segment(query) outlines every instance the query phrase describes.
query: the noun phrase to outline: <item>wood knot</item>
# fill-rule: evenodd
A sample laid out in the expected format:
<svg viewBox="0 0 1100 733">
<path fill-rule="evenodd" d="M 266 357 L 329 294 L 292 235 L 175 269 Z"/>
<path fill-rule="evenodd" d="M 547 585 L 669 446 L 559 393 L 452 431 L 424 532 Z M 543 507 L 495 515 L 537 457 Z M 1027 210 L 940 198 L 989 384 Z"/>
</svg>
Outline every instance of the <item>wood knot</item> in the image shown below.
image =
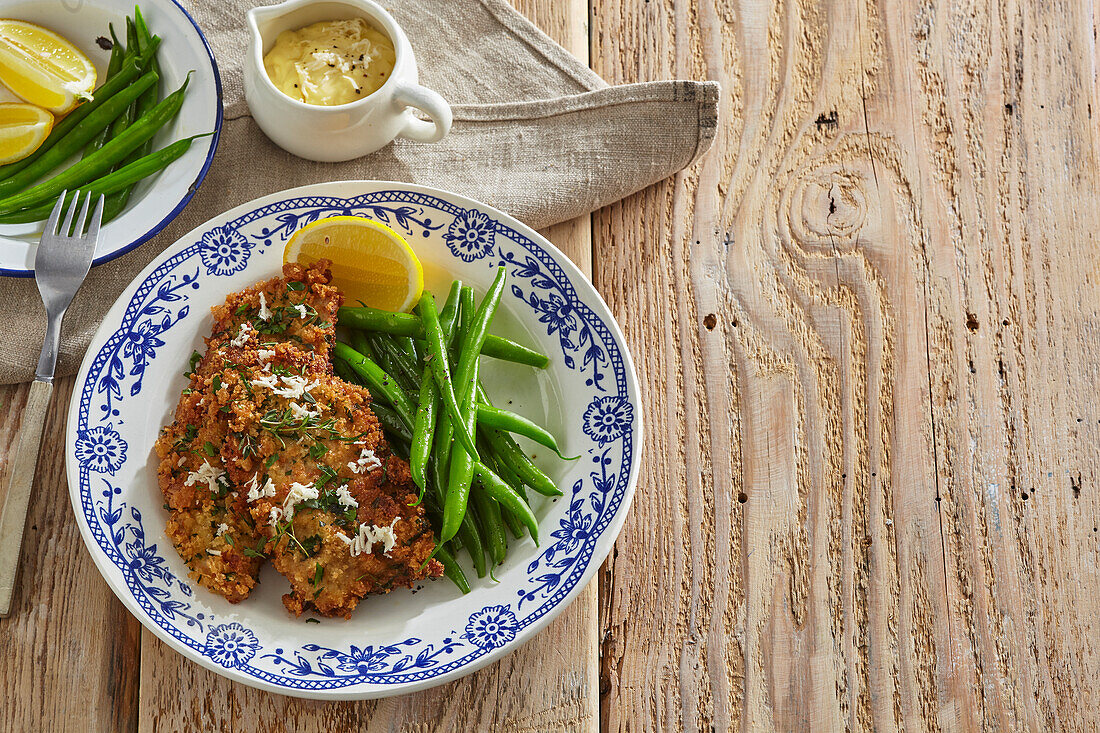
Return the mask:
<svg viewBox="0 0 1100 733">
<path fill-rule="evenodd" d="M 849 251 L 854 247 L 867 218 L 867 201 L 864 175 L 849 169 L 831 167 L 814 170 L 796 182 L 790 197 L 789 219 L 792 237 L 798 245 L 810 250 Z"/>
</svg>

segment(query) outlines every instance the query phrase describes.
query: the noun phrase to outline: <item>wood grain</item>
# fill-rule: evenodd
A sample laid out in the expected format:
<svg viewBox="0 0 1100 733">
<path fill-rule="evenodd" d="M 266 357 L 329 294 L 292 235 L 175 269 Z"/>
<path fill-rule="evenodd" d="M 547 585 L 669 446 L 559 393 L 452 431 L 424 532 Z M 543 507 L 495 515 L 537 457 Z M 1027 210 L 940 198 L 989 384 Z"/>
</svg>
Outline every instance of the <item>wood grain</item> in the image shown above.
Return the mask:
<svg viewBox="0 0 1100 733">
<path fill-rule="evenodd" d="M 600 726 L 609 730 L 1094 730 L 1100 723 L 1100 600 L 1100 388 L 1100 257 L 1097 252 L 1100 145 L 1096 37 L 1100 13 L 1083 4 L 928 0 L 663 0 L 522 1 L 517 7 L 582 57 L 588 42 L 593 68 L 612 83 L 678 77 L 718 79 L 724 90 L 716 148 L 692 169 L 548 236 L 592 273 L 632 346 L 647 405 L 647 440 L 635 506 L 598 585 L 590 587 L 560 619 L 516 654 L 460 682 L 420 694 L 373 703 L 320 704 L 261 694 L 207 673 L 148 636 L 111 595 L 82 549 L 66 496 L 61 459 L 63 418 L 71 381 L 58 384 L 30 513 L 26 560 L 13 618 L 0 621 L 0 722 L 14 729 L 169 730 L 577 730 Z M 14 442 L 26 387 L 0 387 L 0 459 Z"/>
<path fill-rule="evenodd" d="M 57 381 L 44 430 L 44 438 L 23 541 L 22 567 L 11 616 L 0 621 L 0 685 L 6 692 L 0 702 L 0 729 L 16 731 L 51 730 L 127 731 L 136 729 L 140 624 L 117 600 L 99 574 L 82 544 L 68 496 L 63 461 L 65 421 L 73 384 L 72 377 Z M 0 487 L 6 488 L 9 456 L 29 386 L 0 386 L 0 463 Z"/>
<path fill-rule="evenodd" d="M 623 323 L 654 409 L 638 501 L 601 584 L 602 722 L 609 729 L 1093 730 L 1097 723 L 1097 510 L 1096 229 L 1096 15 L 1070 4 L 908 2 L 627 2 L 594 0 L 591 53 L 595 70 L 613 83 L 683 75 L 723 82 L 722 126 L 715 150 L 694 168 L 595 216 L 596 282 Z"/>
</svg>

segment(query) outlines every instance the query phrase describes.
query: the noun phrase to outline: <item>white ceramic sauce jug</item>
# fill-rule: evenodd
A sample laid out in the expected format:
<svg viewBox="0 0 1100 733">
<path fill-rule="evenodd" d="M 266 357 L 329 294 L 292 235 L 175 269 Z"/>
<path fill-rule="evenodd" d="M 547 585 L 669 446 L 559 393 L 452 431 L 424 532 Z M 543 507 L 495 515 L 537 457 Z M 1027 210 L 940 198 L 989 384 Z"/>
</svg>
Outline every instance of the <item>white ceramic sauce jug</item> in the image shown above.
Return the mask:
<svg viewBox="0 0 1100 733">
<path fill-rule="evenodd" d="M 253 117 L 267 136 L 280 147 L 302 158 L 327 162 L 353 159 L 380 149 L 399 136 L 422 142 L 437 142 L 448 133 L 452 120 L 451 108 L 440 95 L 418 84 L 417 66 L 408 38 L 388 12 L 371 0 L 290 0 L 278 5 L 254 8 L 246 14 L 251 37 L 244 67 L 244 83 L 246 98 Z M 395 50 L 395 67 L 383 86 L 369 96 L 344 104 L 327 106 L 307 104 L 286 96 L 272 82 L 265 71 L 263 59 L 281 32 L 328 20 L 346 20 L 361 17 L 390 38 Z M 431 121 L 420 120 L 412 109 L 421 110 Z"/>
</svg>

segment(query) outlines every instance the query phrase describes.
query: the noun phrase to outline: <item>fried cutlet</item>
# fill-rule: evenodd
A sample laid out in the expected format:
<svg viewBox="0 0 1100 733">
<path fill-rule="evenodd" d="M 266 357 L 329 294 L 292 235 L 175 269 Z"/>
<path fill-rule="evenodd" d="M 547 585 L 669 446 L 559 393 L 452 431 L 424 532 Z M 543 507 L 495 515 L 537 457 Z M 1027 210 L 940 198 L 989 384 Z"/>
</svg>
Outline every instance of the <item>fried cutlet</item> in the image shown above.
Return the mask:
<svg viewBox="0 0 1100 733">
<path fill-rule="evenodd" d="M 158 478 L 170 515 L 166 527 L 166 533 L 190 569 L 190 576 L 199 584 L 235 603 L 245 599 L 255 586 L 262 556 L 256 550 L 264 544 L 245 502 L 232 488 L 218 450 L 226 438 L 226 421 L 211 412 L 215 407 L 211 389 L 208 385 L 199 389 L 191 389 L 181 397 L 175 422 L 163 429 L 155 446 L 160 462 Z"/>
<path fill-rule="evenodd" d="M 290 580 L 291 590 L 283 602 L 296 615 L 311 607 L 323 615 L 348 617 L 363 596 L 383 592 L 442 574 L 442 565 L 429 559 L 435 543 L 423 506 L 409 506 L 418 496 L 404 462 L 391 455 L 370 405 L 369 391 L 322 373 L 296 370 L 284 344 L 262 365 L 241 366 L 222 377 L 226 392 L 217 396 L 228 409 L 229 432 L 221 452 L 231 482 L 246 489 L 252 518 L 271 538 L 265 549 L 275 568 Z"/>
<path fill-rule="evenodd" d="M 223 372 L 239 363 L 260 364 L 277 349 L 283 362 L 300 372 L 331 373 L 328 354 L 335 335 L 335 318 L 342 296 L 329 284 L 328 262 L 323 260 L 307 268 L 292 262 L 284 266 L 282 275 L 228 296 L 226 302 L 212 309 L 215 320 L 207 351 L 189 375 L 190 381 L 177 406 L 174 422 L 163 430 L 155 448 L 161 463 L 157 474 L 170 516 L 165 529 L 196 582 L 236 603 L 247 597 L 256 583 L 267 533 L 257 531 L 246 501 L 226 473 L 219 454 L 227 436 L 227 415 L 215 396 L 222 390 Z"/>
<path fill-rule="evenodd" d="M 299 353 L 299 361 L 313 361 L 313 368 L 331 373 L 330 353 L 335 337 L 336 314 L 343 298 L 337 289 L 330 285 L 329 260 L 320 260 L 307 267 L 294 263 L 283 265 L 283 276 L 270 279 L 228 296 L 224 304 L 211 308 L 215 321 L 210 337 L 206 339 L 207 351 L 196 370 L 197 375 L 208 376 L 234 364 L 251 363 L 250 357 L 242 352 L 246 349 L 268 350 L 281 343 L 292 345 Z"/>
<path fill-rule="evenodd" d="M 309 267 L 284 264 L 284 275 L 230 295 L 224 304 L 213 308 L 215 325 L 178 406 L 175 422 L 164 430 L 156 448 L 161 460 L 160 479 L 170 513 L 168 533 L 199 583 L 237 603 L 249 594 L 264 556 L 291 582 L 291 592 L 283 597 L 286 607 L 296 615 L 311 607 L 323 615 L 348 617 L 364 595 L 383 592 L 442 574 L 442 565 L 429 559 L 435 543 L 423 506 L 410 506 L 418 496 L 405 462 L 391 454 L 370 406 L 370 392 L 333 376 L 330 356 L 341 295 L 330 285 L 327 261 Z"/>
</svg>

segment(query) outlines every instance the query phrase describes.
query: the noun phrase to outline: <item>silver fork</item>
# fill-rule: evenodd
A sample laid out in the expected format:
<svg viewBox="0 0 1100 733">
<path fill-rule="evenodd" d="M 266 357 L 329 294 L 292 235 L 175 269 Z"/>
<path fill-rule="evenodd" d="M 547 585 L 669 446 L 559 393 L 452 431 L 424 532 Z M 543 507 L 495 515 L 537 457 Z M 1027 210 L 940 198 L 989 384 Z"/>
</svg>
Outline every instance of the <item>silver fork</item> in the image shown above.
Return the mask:
<svg viewBox="0 0 1100 733">
<path fill-rule="evenodd" d="M 22 417 L 18 442 L 11 456 L 9 485 L 0 520 L 0 618 L 8 617 L 18 573 L 21 545 L 30 494 L 33 485 L 42 432 L 53 386 L 53 379 L 59 347 L 61 323 L 65 312 L 89 271 L 98 239 L 105 197 L 99 196 L 88 230 L 84 232 L 92 197 L 91 192 L 85 197 L 75 228 L 71 226 L 82 195 L 78 190 L 59 229 L 58 224 L 68 191 L 61 194 L 46 224 L 35 256 L 35 277 L 48 317 L 44 344 Z"/>
</svg>

